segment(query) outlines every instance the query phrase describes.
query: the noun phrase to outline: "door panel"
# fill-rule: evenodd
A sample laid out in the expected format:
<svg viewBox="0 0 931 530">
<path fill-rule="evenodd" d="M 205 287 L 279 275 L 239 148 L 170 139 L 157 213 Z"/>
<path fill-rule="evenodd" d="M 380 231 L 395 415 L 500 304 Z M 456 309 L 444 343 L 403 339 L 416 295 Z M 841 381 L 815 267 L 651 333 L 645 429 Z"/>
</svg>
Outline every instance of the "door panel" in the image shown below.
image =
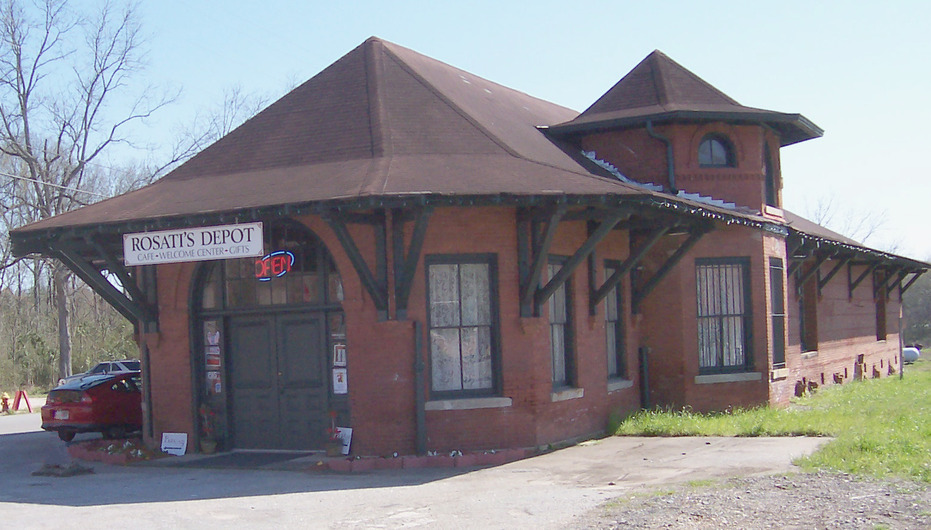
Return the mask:
<svg viewBox="0 0 931 530">
<path fill-rule="evenodd" d="M 324 376 L 325 370 L 323 320 L 321 315 L 279 316 L 278 323 L 278 347 L 281 442 L 282 448 L 293 449 L 323 448 L 325 441 L 327 410 L 327 388 Z"/>
<path fill-rule="evenodd" d="M 242 449 L 319 449 L 324 446 L 327 423 L 328 390 L 326 375 L 326 355 L 323 314 L 300 314 L 234 318 L 230 320 L 231 356 L 232 427 L 235 447 Z"/>
<path fill-rule="evenodd" d="M 277 379 L 274 324 L 274 317 L 245 317 L 231 319 L 230 326 L 231 348 L 232 416 L 233 439 L 237 448 L 275 448 L 278 442 L 276 434 L 279 426 Z"/>
</svg>

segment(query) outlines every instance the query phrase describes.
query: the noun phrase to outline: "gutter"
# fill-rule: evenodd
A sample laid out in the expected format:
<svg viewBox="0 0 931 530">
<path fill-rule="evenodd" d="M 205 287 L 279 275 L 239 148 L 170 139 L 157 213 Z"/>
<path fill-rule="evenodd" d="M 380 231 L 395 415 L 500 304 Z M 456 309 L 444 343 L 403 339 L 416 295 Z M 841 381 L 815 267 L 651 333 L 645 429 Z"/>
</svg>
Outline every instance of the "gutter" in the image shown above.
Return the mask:
<svg viewBox="0 0 931 530">
<path fill-rule="evenodd" d="M 668 137 L 656 132 L 653 128 L 652 120 L 646 120 L 646 130 L 650 136 L 663 142 L 666 146 L 667 177 L 669 192 L 674 195 L 679 194 L 676 185 L 674 159 L 672 142 Z"/>
</svg>

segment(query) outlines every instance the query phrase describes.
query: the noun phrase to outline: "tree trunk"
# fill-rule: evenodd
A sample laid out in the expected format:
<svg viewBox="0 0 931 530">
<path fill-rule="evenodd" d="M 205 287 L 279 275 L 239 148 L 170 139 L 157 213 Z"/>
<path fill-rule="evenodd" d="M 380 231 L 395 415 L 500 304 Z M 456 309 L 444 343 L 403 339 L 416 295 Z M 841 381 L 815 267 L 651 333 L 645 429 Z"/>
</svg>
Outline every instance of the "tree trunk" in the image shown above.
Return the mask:
<svg viewBox="0 0 931 530">
<path fill-rule="evenodd" d="M 72 346 L 70 328 L 69 293 L 67 284 L 69 273 L 66 267 L 57 262 L 53 268 L 53 276 L 56 298 L 56 305 L 58 316 L 59 356 L 59 377 L 64 378 L 72 375 L 72 365 L 71 360 Z"/>
</svg>

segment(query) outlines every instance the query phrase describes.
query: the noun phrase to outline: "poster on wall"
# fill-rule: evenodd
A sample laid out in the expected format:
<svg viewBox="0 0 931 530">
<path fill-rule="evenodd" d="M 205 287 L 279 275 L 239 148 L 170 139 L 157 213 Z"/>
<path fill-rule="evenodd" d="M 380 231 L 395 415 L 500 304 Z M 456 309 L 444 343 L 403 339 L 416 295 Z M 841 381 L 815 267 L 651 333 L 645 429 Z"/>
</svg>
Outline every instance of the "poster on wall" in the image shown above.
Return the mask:
<svg viewBox="0 0 931 530">
<path fill-rule="evenodd" d="M 347 381 L 348 374 L 346 368 L 333 368 L 333 390 L 334 394 L 348 394 L 348 379 Z"/>
<path fill-rule="evenodd" d="M 213 346 L 209 346 L 206 348 L 205 359 L 205 365 L 208 370 L 216 370 L 220 368 L 221 364 L 221 359 L 219 347 Z"/>
<path fill-rule="evenodd" d="M 334 344 L 333 349 L 333 367 L 347 367 L 346 350 L 346 344 Z"/>
<path fill-rule="evenodd" d="M 217 321 L 214 320 L 204 321 L 205 342 L 207 346 L 218 347 L 220 342 L 220 333 L 217 325 Z"/>
<path fill-rule="evenodd" d="M 207 371 L 206 374 L 206 378 L 207 390 L 208 394 L 220 394 L 222 391 L 222 381 L 220 372 L 216 371 Z"/>
</svg>

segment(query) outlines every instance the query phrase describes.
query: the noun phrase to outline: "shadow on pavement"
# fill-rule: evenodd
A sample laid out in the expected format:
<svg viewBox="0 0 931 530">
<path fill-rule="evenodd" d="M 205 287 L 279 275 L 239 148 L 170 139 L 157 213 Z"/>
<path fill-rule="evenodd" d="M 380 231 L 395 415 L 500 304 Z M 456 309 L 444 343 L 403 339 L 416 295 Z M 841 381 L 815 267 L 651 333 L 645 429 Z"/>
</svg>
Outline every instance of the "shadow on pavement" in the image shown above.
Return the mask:
<svg viewBox="0 0 931 530">
<path fill-rule="evenodd" d="M 312 461 L 301 455 L 270 456 L 274 453 L 236 453 L 219 455 L 215 457 L 169 457 L 124 466 L 90 462 L 79 462 L 93 469 L 93 473 L 67 477 L 33 476 L 43 465 L 71 463 L 64 444 L 52 433 L 31 432 L 0 435 L 0 503 L 18 503 L 77 507 L 247 497 L 420 485 L 471 472 L 476 468 L 435 468 L 380 470 L 365 472 L 342 473 L 316 470 Z M 242 465 L 252 469 L 231 469 L 237 457 L 252 461 Z M 213 466 L 207 461 L 211 458 L 226 459 Z M 254 469 L 269 464 L 277 469 Z"/>
</svg>

